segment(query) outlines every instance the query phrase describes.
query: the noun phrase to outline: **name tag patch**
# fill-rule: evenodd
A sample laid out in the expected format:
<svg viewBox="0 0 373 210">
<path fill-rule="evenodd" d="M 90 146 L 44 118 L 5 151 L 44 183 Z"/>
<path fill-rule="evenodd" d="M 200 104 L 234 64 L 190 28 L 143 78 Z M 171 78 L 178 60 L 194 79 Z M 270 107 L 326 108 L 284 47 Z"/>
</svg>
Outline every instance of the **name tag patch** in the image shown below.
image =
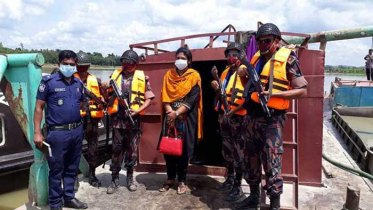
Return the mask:
<svg viewBox="0 0 373 210">
<path fill-rule="evenodd" d="M 65 88 L 55 88 L 55 92 L 65 92 Z"/>
</svg>

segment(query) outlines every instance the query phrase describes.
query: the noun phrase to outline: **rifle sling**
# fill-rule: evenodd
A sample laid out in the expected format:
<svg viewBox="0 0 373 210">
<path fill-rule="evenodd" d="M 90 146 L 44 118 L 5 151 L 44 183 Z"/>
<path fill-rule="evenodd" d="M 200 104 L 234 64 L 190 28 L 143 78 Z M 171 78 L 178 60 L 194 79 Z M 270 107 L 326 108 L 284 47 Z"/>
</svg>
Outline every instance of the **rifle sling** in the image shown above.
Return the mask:
<svg viewBox="0 0 373 210">
<path fill-rule="evenodd" d="M 231 104 L 233 104 L 236 97 L 237 92 L 236 91 L 236 85 L 238 74 L 236 69 L 235 74 L 235 76 L 232 89 Z"/>
<path fill-rule="evenodd" d="M 276 53 L 275 52 L 270 60 L 270 70 L 269 74 L 270 72 L 269 79 L 269 85 L 268 92 L 269 90 L 268 100 L 269 102 L 270 97 L 271 99 L 273 87 L 274 73 L 274 60 L 276 59 L 274 59 L 277 52 Z"/>
</svg>

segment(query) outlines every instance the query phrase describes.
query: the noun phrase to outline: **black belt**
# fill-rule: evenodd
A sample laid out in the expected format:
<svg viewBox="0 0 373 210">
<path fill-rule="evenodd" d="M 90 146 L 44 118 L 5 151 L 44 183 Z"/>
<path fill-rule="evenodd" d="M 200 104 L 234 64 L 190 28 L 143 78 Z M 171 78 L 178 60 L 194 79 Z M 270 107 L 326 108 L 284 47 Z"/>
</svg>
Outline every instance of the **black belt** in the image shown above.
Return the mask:
<svg viewBox="0 0 373 210">
<path fill-rule="evenodd" d="M 55 125 L 47 127 L 50 128 L 48 129 L 52 131 L 59 130 L 71 130 L 75 129 L 82 124 L 82 121 L 78 121 L 80 122 L 70 123 L 72 124 L 59 125 Z"/>
</svg>

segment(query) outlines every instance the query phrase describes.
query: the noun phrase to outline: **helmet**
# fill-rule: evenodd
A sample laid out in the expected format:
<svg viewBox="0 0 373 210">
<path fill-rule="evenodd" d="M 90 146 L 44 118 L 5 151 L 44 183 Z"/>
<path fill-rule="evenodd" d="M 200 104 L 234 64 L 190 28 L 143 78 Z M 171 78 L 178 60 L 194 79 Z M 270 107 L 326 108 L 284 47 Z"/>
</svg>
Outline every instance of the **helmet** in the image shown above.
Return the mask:
<svg viewBox="0 0 373 210">
<path fill-rule="evenodd" d="M 240 44 L 235 42 L 231 42 L 233 43 L 230 43 L 224 52 L 224 53 L 226 57 L 230 49 L 231 50 L 236 50 L 240 51 L 243 50 L 243 45 Z"/>
<path fill-rule="evenodd" d="M 273 35 L 279 37 L 281 40 L 281 33 L 278 27 L 275 25 L 271 23 L 267 23 L 262 25 L 261 25 L 257 32 L 256 36 L 256 40 L 257 40 L 262 36 L 269 35 Z"/>
<path fill-rule="evenodd" d="M 78 65 L 90 65 L 91 63 L 90 56 L 86 53 L 82 51 L 79 51 L 77 54 L 77 61 Z"/>
<path fill-rule="evenodd" d="M 135 51 L 131 50 L 128 50 L 124 52 L 121 57 L 120 59 L 121 63 L 123 59 L 125 59 L 133 61 L 137 63 L 139 63 L 139 57 L 137 53 Z"/>
</svg>

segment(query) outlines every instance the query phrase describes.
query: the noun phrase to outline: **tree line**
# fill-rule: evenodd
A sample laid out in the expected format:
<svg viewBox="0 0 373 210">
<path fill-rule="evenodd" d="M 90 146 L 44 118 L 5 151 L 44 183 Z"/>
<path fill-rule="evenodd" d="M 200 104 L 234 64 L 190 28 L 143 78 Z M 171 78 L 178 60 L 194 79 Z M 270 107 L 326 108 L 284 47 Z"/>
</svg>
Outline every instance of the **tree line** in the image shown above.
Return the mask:
<svg viewBox="0 0 373 210">
<path fill-rule="evenodd" d="M 361 66 L 362 67 L 351 66 L 341 65 L 335 66 L 329 65 L 325 65 L 325 72 L 328 73 L 335 73 L 352 74 L 365 74 L 365 67 Z"/>
<path fill-rule="evenodd" d="M 29 50 L 24 48 L 22 43 L 20 43 L 20 47 L 13 49 L 4 47 L 0 41 L 0 53 L 8 54 L 21 53 L 42 53 L 45 59 L 45 62 L 49 64 L 58 64 L 58 55 L 61 50 L 59 49 L 51 50 L 53 49 L 33 49 Z M 96 52 L 90 53 L 92 52 L 85 52 L 90 55 L 91 63 L 95 65 L 106 66 L 121 66 L 120 57 L 121 56 L 115 55 L 112 53 L 104 57 L 102 53 Z M 342 73 L 361 74 L 365 73 L 364 67 L 360 67 L 341 65 L 335 66 L 329 65 L 325 65 L 325 72 L 330 73 Z"/>
<path fill-rule="evenodd" d="M 42 53 L 45 59 L 45 62 L 49 64 L 57 64 L 58 62 L 58 55 L 61 50 L 59 49 L 54 49 L 56 50 L 50 49 L 24 49 L 22 44 L 21 42 L 20 47 L 13 49 L 5 47 L 4 47 L 2 43 L 0 41 L 0 53 L 6 54 L 25 53 Z M 92 52 L 86 52 L 89 56 L 90 54 L 91 62 L 91 63 L 95 65 L 108 66 L 121 66 L 120 57 L 121 56 L 115 55 L 112 53 L 105 56 L 104 57 L 102 53 L 96 52 L 90 53 Z"/>
</svg>

